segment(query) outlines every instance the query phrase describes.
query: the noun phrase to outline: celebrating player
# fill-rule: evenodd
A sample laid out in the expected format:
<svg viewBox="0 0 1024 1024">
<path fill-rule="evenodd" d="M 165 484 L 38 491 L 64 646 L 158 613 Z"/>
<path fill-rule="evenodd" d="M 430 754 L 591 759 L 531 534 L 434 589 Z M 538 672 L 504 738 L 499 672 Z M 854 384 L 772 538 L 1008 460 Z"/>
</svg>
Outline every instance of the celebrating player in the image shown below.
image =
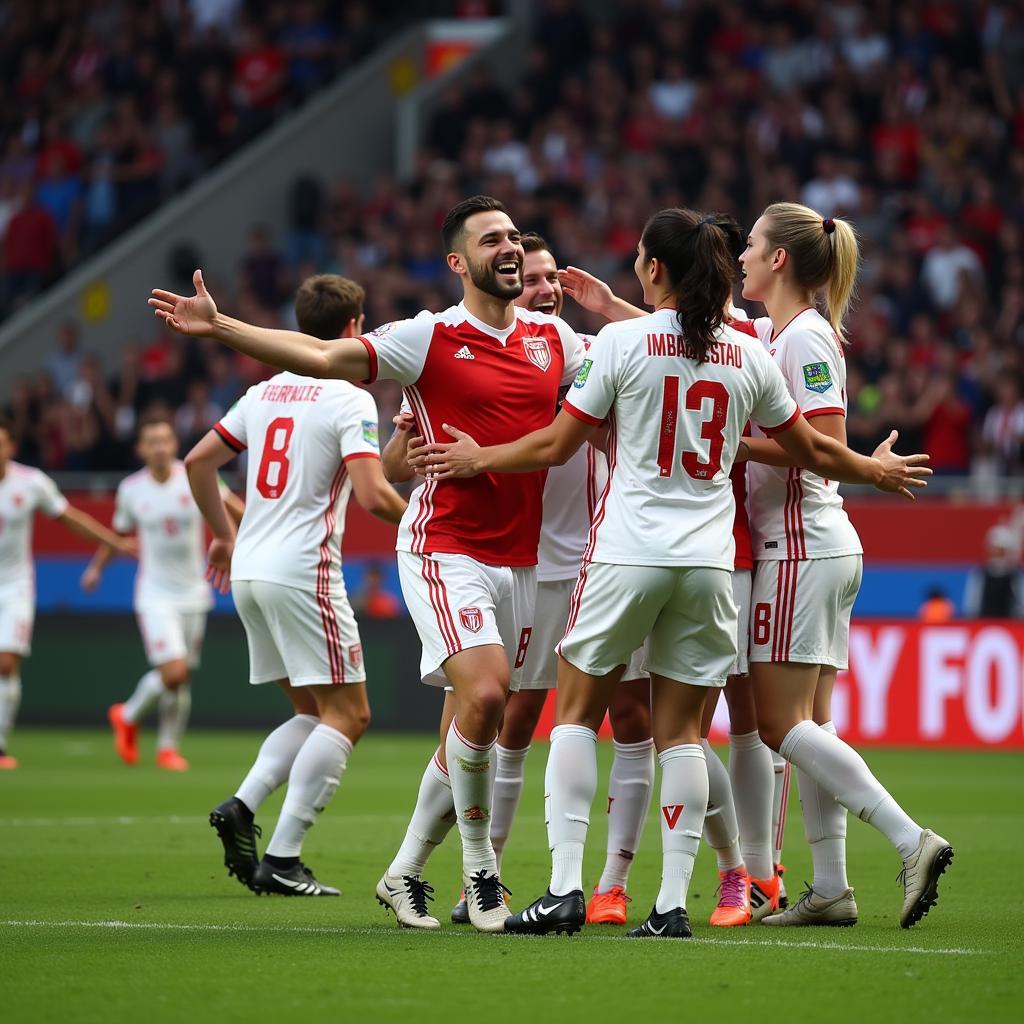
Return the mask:
<svg viewBox="0 0 1024 1024">
<path fill-rule="evenodd" d="M 305 334 L 256 328 L 220 314 L 196 271 L 196 296 L 186 297 L 156 289 L 150 301 L 157 315 L 179 332 L 213 338 L 265 362 L 312 376 L 354 380 L 395 379 L 404 385 L 418 425 L 430 441 L 445 439 L 441 424 L 458 418 L 488 442 L 504 443 L 523 430 L 549 424 L 562 384 L 572 380 L 582 360 L 582 344 L 563 321 L 513 307 L 513 300 L 521 293 L 523 252 L 516 227 L 499 201 L 480 195 L 460 203 L 447 213 L 441 230 L 449 267 L 462 281 L 465 301 L 445 311 L 383 326 L 369 335 L 326 341 Z M 414 493 L 398 534 L 399 567 L 404 596 L 423 644 L 422 673 L 429 680 L 453 685 L 455 713 L 439 763 L 450 779 L 463 849 L 463 871 L 471 921 L 481 931 L 501 931 L 508 915 L 489 832 L 495 761 L 493 749 L 507 697 L 528 648 L 533 621 L 536 555 L 541 516 L 543 473 L 517 477 L 483 477 L 468 484 L 428 481 Z M 436 928 L 437 921 L 425 914 L 424 882 L 416 875 L 385 874 L 378 885 L 378 896 L 403 923 Z"/>
<path fill-rule="evenodd" d="M 285 372 L 252 387 L 185 459 L 194 496 L 214 534 L 209 553 L 211 579 L 224 592 L 230 583 L 248 641 L 251 684 L 277 683 L 289 698 L 296 714 L 265 739 L 256 761 L 235 795 L 214 808 L 209 820 L 222 840 L 228 872 L 258 893 L 306 896 L 338 895 L 340 890 L 320 883 L 300 859 L 304 836 L 333 796 L 356 742 L 366 729 L 370 717 L 360 639 L 341 573 L 341 542 L 349 493 L 370 513 L 397 525 L 407 505 L 384 479 L 379 460 L 376 405 L 368 393 L 344 381 L 321 381 Z M 364 289 L 347 279 L 325 274 L 305 280 L 294 304 L 299 325 L 309 335 L 328 340 L 360 330 Z M 216 486 L 218 468 L 248 448 L 245 513 L 236 539 Z M 264 799 L 287 780 L 288 789 L 278 822 L 261 862 L 257 858 L 254 816 Z"/>
<path fill-rule="evenodd" d="M 734 561 L 731 468 L 747 419 L 765 424 L 796 459 L 828 475 L 905 493 L 928 471 L 915 465 L 925 456 L 864 458 L 807 426 L 776 367 L 755 342 L 721 323 L 734 274 L 725 236 L 713 219 L 687 210 L 665 210 L 653 217 L 644 229 L 635 266 L 653 315 L 606 326 L 594 343 L 556 420 L 510 444 L 484 447 L 448 421 L 444 429 L 459 439 L 453 444 L 427 444 L 414 459 L 435 482 L 481 474 L 524 473 L 564 462 L 606 419 L 609 424 L 609 483 L 599 504 L 574 595 L 568 630 L 559 648 L 558 704 L 546 776 L 552 879 L 546 894 L 506 922 L 506 931 L 520 933 L 574 932 L 583 925 L 582 861 L 590 808 L 596 787 L 596 733 L 629 656 L 646 637 L 652 685 L 654 737 L 662 767 L 661 811 L 664 865 L 660 893 L 648 919 L 630 936 L 689 937 L 686 892 L 707 806 L 708 780 L 700 738 L 701 713 L 708 687 L 721 687 L 735 660 L 737 616 L 730 579 Z"/>
<path fill-rule="evenodd" d="M 904 928 L 914 925 L 937 900 L 937 880 L 954 856 L 950 844 L 912 820 L 874 777 L 861 757 L 838 737 L 831 719 L 831 696 L 838 669 L 846 669 L 850 616 L 862 577 L 862 546 L 845 512 L 834 474 L 805 472 L 770 439 L 752 440 L 749 450 L 774 464 L 750 466 L 751 510 L 757 568 L 754 582 L 751 659 L 759 728 L 764 741 L 797 767 L 804 823 L 814 862 L 814 883 L 794 906 L 765 920 L 773 925 L 856 924 L 857 906 L 847 879 L 845 849 L 847 809 L 878 828 L 898 850 L 903 860 L 904 900 L 899 921 Z M 760 338 L 816 431 L 846 446 L 846 370 L 841 331 L 854 286 L 859 253 L 855 233 L 847 221 L 822 217 L 809 208 L 791 203 L 770 205 L 752 228 L 743 256 L 744 297 L 763 302 L 769 315 L 755 322 Z M 828 319 L 817 311 L 814 300 L 823 292 Z"/>
<path fill-rule="evenodd" d="M 172 423 L 161 416 L 143 420 L 139 428 L 136 451 L 145 468 L 126 478 L 117 489 L 113 527 L 123 535 L 137 530 L 140 551 L 138 577 L 134 592 L 134 606 L 150 668 L 141 678 L 128 701 L 111 706 L 107 716 L 114 731 L 115 749 L 125 764 L 138 762 L 138 724 L 154 706 L 158 706 L 157 766 L 170 771 L 186 771 L 189 763 L 180 755 L 180 743 L 191 705 L 189 674 L 198 668 L 208 612 L 212 605 L 212 594 L 205 576 L 203 519 L 191 496 L 184 464 L 177 459 L 178 440 Z M 82 587 L 89 592 L 96 588 L 114 549 L 104 545 L 99 549 L 82 576 Z M 227 491 L 225 499 L 236 518 L 241 517 L 242 503 Z"/>
<path fill-rule="evenodd" d="M 89 515 L 70 505 L 51 479 L 40 471 L 17 463 L 13 460 L 15 445 L 10 422 L 0 417 L 0 770 L 17 769 L 18 761 L 7 752 L 7 743 L 16 718 L 22 692 L 20 674 L 21 661 L 30 654 L 35 610 L 35 577 L 31 554 L 33 516 L 37 510 L 59 521 L 70 530 L 95 542 L 109 545 L 123 554 L 135 555 L 135 545 L 120 538 Z"/>
</svg>

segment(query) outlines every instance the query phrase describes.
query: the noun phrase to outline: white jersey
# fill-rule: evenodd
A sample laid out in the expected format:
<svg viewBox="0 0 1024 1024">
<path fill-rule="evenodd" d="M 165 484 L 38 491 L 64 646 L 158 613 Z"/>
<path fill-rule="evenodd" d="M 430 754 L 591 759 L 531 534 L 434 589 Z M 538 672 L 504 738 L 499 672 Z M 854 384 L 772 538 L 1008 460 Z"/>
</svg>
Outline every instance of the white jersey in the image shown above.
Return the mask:
<svg viewBox="0 0 1024 1024">
<path fill-rule="evenodd" d="M 379 458 L 377 408 L 370 393 L 341 380 L 320 380 L 285 372 L 253 386 L 214 428 L 224 442 L 237 451 L 249 449 L 245 509 L 232 560 L 232 579 L 271 582 L 335 597 L 345 594 L 341 570 L 341 545 L 347 504 L 351 489 L 345 463 L 357 458 Z"/>
<path fill-rule="evenodd" d="M 67 509 L 68 503 L 52 480 L 41 471 L 8 461 L 6 473 L 0 481 L 0 591 L 11 594 L 31 594 L 34 590 L 34 568 L 31 552 L 33 517 L 36 510 L 52 518 L 60 517 Z"/>
<path fill-rule="evenodd" d="M 843 507 L 836 480 L 832 482 L 803 469 L 767 466 L 751 462 L 747 469 L 754 560 L 801 560 L 863 553 L 860 540 Z M 775 334 L 770 319 L 761 317 L 754 322 L 757 333 L 806 418 L 827 414 L 847 415 L 846 366 L 842 345 L 829 322 L 814 309 L 806 309 Z M 765 433 L 755 430 L 758 437 Z"/>
<path fill-rule="evenodd" d="M 148 469 L 143 469 L 124 479 L 117 489 L 113 522 L 114 529 L 121 533 L 138 532 L 139 559 L 134 596 L 134 610 L 170 607 L 183 612 L 202 612 L 212 607 L 212 592 L 206 580 L 205 539 L 203 518 L 193 498 L 183 462 L 175 461 L 168 479 L 161 483 L 154 478 Z"/>
<path fill-rule="evenodd" d="M 734 564 L 733 524 L 735 511 L 730 473 L 745 423 L 753 419 L 772 432 L 790 427 L 799 413 L 779 371 L 756 340 L 723 324 L 706 364 L 691 358 L 674 310 L 662 310 L 647 316 L 608 325 L 600 332 L 562 407 L 585 422 L 598 425 L 609 419 L 609 483 L 598 505 L 584 560 L 629 565 L 715 567 L 732 571 Z"/>
</svg>

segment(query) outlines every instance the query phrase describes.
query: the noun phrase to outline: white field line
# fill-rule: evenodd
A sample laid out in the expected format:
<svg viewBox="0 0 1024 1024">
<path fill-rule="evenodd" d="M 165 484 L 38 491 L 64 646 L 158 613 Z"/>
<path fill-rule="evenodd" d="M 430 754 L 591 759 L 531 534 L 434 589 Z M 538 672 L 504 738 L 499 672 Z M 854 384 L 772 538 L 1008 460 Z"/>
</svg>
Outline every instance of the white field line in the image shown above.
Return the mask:
<svg viewBox="0 0 1024 1024">
<path fill-rule="evenodd" d="M 389 927 L 263 926 L 231 924 L 154 922 L 67 920 L 9 920 L 0 920 L 0 927 L 17 928 L 67 929 L 74 928 L 92 929 L 209 932 L 251 934 L 364 935 L 375 936 L 389 934 L 407 938 L 412 934 L 412 930 Z M 690 940 L 686 945 L 710 948 L 721 946 L 760 948 L 768 947 L 801 950 L 847 952 L 851 951 L 879 953 L 887 955 L 902 954 L 941 956 L 977 956 L 996 955 L 992 950 L 964 948 L 933 948 L 910 946 L 878 946 L 815 942 L 797 942 L 781 940 L 749 941 L 716 938 Z M 446 937 L 476 937 L 471 930 L 457 930 L 444 933 Z M 623 942 L 622 936 L 590 936 L 591 941 Z M 517 937 L 512 941 L 528 941 L 523 937 Z"/>
</svg>

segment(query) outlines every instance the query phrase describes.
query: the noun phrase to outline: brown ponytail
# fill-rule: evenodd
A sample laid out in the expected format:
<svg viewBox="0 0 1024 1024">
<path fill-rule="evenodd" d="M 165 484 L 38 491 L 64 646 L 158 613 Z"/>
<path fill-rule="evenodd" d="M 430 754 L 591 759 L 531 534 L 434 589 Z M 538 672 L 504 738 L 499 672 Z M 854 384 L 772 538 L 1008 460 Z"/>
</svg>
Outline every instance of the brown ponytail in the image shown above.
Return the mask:
<svg viewBox="0 0 1024 1024">
<path fill-rule="evenodd" d="M 824 218 L 812 209 L 797 203 L 777 203 L 769 206 L 764 212 L 768 250 L 786 249 L 797 283 L 815 293 L 823 292 L 826 315 L 840 339 L 844 340 L 844 324 L 854 293 L 859 260 L 859 247 L 855 231 L 848 221 L 837 218 Z"/>
<path fill-rule="evenodd" d="M 644 229 L 641 241 L 647 261 L 657 258 L 667 272 L 681 332 L 700 363 L 707 362 L 710 348 L 723 321 L 723 312 L 732 290 L 735 268 L 725 231 L 714 216 L 703 216 L 690 209 L 673 208 L 660 211 L 650 219 Z"/>
</svg>

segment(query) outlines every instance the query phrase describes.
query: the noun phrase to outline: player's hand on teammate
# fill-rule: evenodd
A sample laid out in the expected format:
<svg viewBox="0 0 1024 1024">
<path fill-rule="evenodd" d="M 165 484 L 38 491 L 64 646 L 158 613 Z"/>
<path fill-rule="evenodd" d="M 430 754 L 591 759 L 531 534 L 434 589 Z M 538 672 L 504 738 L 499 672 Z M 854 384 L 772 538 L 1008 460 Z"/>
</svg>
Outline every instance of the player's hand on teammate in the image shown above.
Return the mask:
<svg viewBox="0 0 1024 1024">
<path fill-rule="evenodd" d="M 204 283 L 201 270 L 197 269 L 193 275 L 193 282 L 196 292 L 194 296 L 186 297 L 161 289 L 153 289 L 148 303 L 154 310 L 155 315 L 176 331 L 183 334 L 200 337 L 212 335 L 217 308 Z"/>
<path fill-rule="evenodd" d="M 208 550 L 208 565 L 206 577 L 220 594 L 226 595 L 230 590 L 231 564 L 234 542 L 215 538 L 211 543 Z"/>
<path fill-rule="evenodd" d="M 442 429 L 457 440 L 452 443 L 428 443 L 421 436 L 410 440 L 408 462 L 415 472 L 429 480 L 472 477 L 481 472 L 480 463 L 481 448 L 470 435 L 445 423 Z"/>
<path fill-rule="evenodd" d="M 575 300 L 580 306 L 589 311 L 602 314 L 607 310 L 614 298 L 614 294 L 609 286 L 598 278 L 581 269 L 571 266 L 557 271 L 564 292 Z"/>
<path fill-rule="evenodd" d="M 889 436 L 873 451 L 873 457 L 882 464 L 885 474 L 875 486 L 882 491 L 901 494 L 909 500 L 916 500 L 911 488 L 924 488 L 927 484 L 926 477 L 932 475 L 932 470 L 925 465 L 929 460 L 928 454 L 916 454 L 908 456 L 899 456 L 891 450 L 898 437 L 898 431 L 892 430 Z"/>
</svg>

